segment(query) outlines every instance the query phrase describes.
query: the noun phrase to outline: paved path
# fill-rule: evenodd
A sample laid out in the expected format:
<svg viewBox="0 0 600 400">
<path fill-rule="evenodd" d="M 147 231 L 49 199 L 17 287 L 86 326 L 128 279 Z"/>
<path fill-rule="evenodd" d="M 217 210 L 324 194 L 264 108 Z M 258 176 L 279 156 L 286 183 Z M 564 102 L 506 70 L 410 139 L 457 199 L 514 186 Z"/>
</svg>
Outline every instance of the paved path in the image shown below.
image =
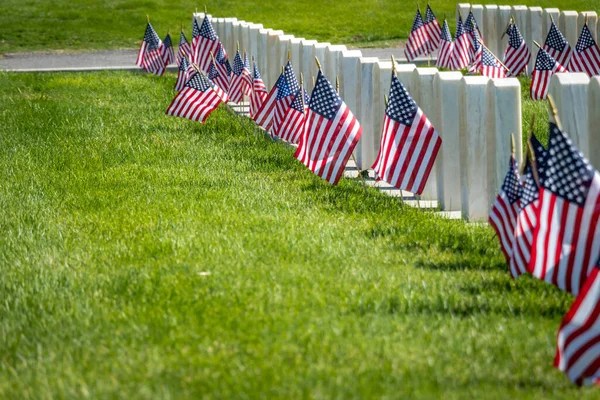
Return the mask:
<svg viewBox="0 0 600 400">
<path fill-rule="evenodd" d="M 104 51 L 84 53 L 39 52 L 27 53 L 13 53 L 3 54 L 0 60 L 0 70 L 23 71 L 77 71 L 110 69 L 129 70 L 135 70 L 140 69 L 134 65 L 137 55 L 137 50 L 118 50 L 114 51 Z M 389 59 L 392 53 L 398 61 L 406 61 L 403 52 L 403 48 L 370 48 L 361 50 L 364 57 L 377 57 L 381 59 Z M 419 58 L 416 63 L 422 65 L 427 63 L 427 58 Z M 177 70 L 174 65 L 168 70 Z"/>
</svg>

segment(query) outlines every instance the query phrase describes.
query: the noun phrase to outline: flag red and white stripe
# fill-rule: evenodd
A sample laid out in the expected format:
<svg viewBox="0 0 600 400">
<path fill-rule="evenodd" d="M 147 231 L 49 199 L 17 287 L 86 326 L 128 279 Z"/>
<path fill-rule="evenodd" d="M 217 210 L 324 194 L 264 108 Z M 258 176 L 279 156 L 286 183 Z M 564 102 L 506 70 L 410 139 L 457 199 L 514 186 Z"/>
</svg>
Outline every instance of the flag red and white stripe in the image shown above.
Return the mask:
<svg viewBox="0 0 600 400">
<path fill-rule="evenodd" d="M 394 72 L 392 76 L 388 107 L 385 113 L 379 153 L 372 167 L 378 178 L 387 182 L 397 188 L 417 194 L 421 194 L 425 186 L 441 144 L 441 138 L 421 109 L 417 105 L 399 80 Z"/>
<path fill-rule="evenodd" d="M 223 103 L 227 103 L 229 99 L 227 91 L 223 90 L 223 88 L 227 84 L 227 80 L 223 77 L 221 77 L 217 68 L 215 59 L 213 58 L 209 67 L 208 79 L 214 84 L 215 91 L 218 93 Z"/>
<path fill-rule="evenodd" d="M 412 61 L 419 56 L 427 53 L 427 48 L 429 36 L 423 22 L 419 8 L 416 13 L 412 28 L 407 41 L 404 53 L 408 61 Z"/>
<path fill-rule="evenodd" d="M 300 138 L 304 130 L 307 110 L 309 102 L 308 94 L 303 88 L 299 88 L 299 90 L 295 93 L 294 98 L 284 117 L 279 130 L 279 138 L 293 144 L 298 144 Z"/>
<path fill-rule="evenodd" d="M 249 111 L 250 117 L 254 119 L 260 109 L 268 94 L 267 93 L 266 88 L 257 67 L 256 62 L 253 62 L 253 87 L 252 94 L 250 100 L 250 107 Z"/>
<path fill-rule="evenodd" d="M 483 46 L 480 46 L 481 50 L 481 62 L 479 72 L 484 76 L 495 79 L 500 78 L 506 78 L 507 70 L 487 48 Z"/>
<path fill-rule="evenodd" d="M 530 95 L 533 100 L 541 100 L 546 98 L 548 91 L 551 77 L 556 73 L 560 73 L 567 72 L 565 68 L 557 62 L 542 48 L 540 48 L 536 57 L 536 61 L 534 70 L 532 73 L 532 78 L 530 86 Z"/>
<path fill-rule="evenodd" d="M 570 60 L 569 69 L 570 72 L 585 72 L 589 77 L 600 75 L 600 50 L 593 38 L 586 23 L 583 28 L 574 51 Z"/>
<path fill-rule="evenodd" d="M 165 68 L 164 60 L 162 54 L 162 48 L 163 44 L 150 23 L 148 22 L 143 40 L 137 57 L 136 64 L 147 71 L 156 75 L 161 76 L 164 74 Z"/>
<path fill-rule="evenodd" d="M 186 56 L 184 55 L 187 55 L 187 57 L 192 57 L 192 51 L 191 46 L 187 40 L 183 31 L 183 29 L 180 33 L 180 40 L 178 49 L 177 60 L 177 64 L 179 67 L 182 61 Z"/>
<path fill-rule="evenodd" d="M 167 35 L 163 41 L 163 45 L 161 48 L 161 52 L 165 66 L 169 65 L 175 61 L 175 57 L 172 43 L 171 39 L 170 34 L 167 34 Z"/>
<path fill-rule="evenodd" d="M 201 73 L 195 73 L 186 84 L 183 90 L 180 91 L 173 100 L 166 112 L 167 115 L 180 117 L 204 123 L 209 114 L 216 109 L 222 101 L 217 88 Z"/>
<path fill-rule="evenodd" d="M 437 57 L 436 66 L 440 68 L 444 68 L 453 69 L 453 49 L 454 45 L 447 21 L 445 19 L 440 35 L 440 40 Z"/>
<path fill-rule="evenodd" d="M 183 89 L 191 76 L 195 74 L 195 70 L 193 66 L 191 66 L 186 56 L 182 60 L 178 69 L 178 75 L 174 90 L 179 91 Z"/>
<path fill-rule="evenodd" d="M 212 25 L 207 15 L 206 14 L 200 27 L 197 22 L 197 21 L 194 17 L 193 28 L 192 49 L 193 57 L 193 61 L 200 69 L 202 71 L 207 73 L 211 60 L 211 53 L 216 54 L 219 49 L 220 42 Z"/>
<path fill-rule="evenodd" d="M 427 4 L 426 12 L 425 16 L 424 25 L 425 30 L 427 33 L 427 52 L 432 53 L 438 50 L 440 43 L 441 28 L 438 21 L 429 4 Z"/>
<path fill-rule="evenodd" d="M 306 118 L 306 125 L 296 152 L 294 156 L 315 174 L 332 184 L 336 185 L 343 173 L 346 164 L 360 138 L 362 131 L 360 124 L 320 70 L 311 96 Z"/>
<path fill-rule="evenodd" d="M 552 20 L 550 28 L 543 47 L 544 50 L 561 65 L 566 68 L 568 67 L 573 50 L 562 33 Z"/>
<path fill-rule="evenodd" d="M 286 84 L 280 81 L 285 81 L 285 76 L 282 71 L 277 81 L 267 96 L 264 100 L 259 110 L 254 118 L 255 122 L 264 129 L 268 131 L 270 130 L 273 123 L 273 119 L 275 110 L 275 106 L 277 99 L 279 87 Z"/>
<path fill-rule="evenodd" d="M 511 21 L 506 32 L 509 37 L 508 44 L 504 54 L 504 64 L 510 71 L 512 76 L 517 76 L 526 70 L 528 64 L 531 56 L 531 54 L 524 39 L 521 34 L 517 26 Z"/>
<path fill-rule="evenodd" d="M 229 90 L 229 96 L 231 101 L 237 103 L 241 103 L 245 94 L 251 92 L 252 86 L 252 78 L 248 69 L 245 67 L 243 59 L 238 50 L 235 56 L 232 71 Z"/>
<path fill-rule="evenodd" d="M 466 68 L 469 64 L 470 58 L 469 54 L 469 50 L 471 45 L 469 35 L 465 32 L 461 17 L 459 15 L 457 23 L 456 31 L 453 49 L 453 68 L 456 70 L 460 70 Z"/>
</svg>

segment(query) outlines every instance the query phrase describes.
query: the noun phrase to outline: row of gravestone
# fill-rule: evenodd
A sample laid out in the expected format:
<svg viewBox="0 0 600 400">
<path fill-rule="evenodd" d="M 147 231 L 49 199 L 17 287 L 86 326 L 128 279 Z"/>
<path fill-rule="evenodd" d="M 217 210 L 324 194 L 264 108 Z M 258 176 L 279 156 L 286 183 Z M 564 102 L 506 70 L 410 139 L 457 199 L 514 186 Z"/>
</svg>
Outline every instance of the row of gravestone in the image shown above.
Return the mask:
<svg viewBox="0 0 600 400">
<path fill-rule="evenodd" d="M 396 63 L 396 69 L 399 78 L 439 132 L 444 141 L 422 198 L 426 200 L 436 200 L 441 209 L 447 211 L 461 211 L 464 218 L 470 221 L 487 219 L 489 209 L 507 170 L 511 149 L 511 133 L 515 134 L 515 141 L 521 144 L 521 86 L 516 78 L 494 79 L 478 76 L 464 76 L 459 72 L 443 72 L 433 68 L 418 68 L 413 64 Z M 303 73 L 307 89 L 312 89 L 311 77 L 317 74 L 316 56 L 321 61 L 325 75 L 333 82 L 339 75 L 341 96 L 361 123 L 363 133 L 356 150 L 357 159 L 361 169 L 371 168 L 379 149 L 385 106 L 384 96 L 389 92 L 392 69 L 392 61 L 363 56 L 359 50 L 349 50 L 342 46 L 294 37 L 283 32 L 265 28 L 261 25 L 240 21 L 234 18 L 211 18 L 217 34 L 230 54 L 234 53 L 238 43 L 242 52 L 245 48 L 255 58 L 268 90 L 274 84 L 289 54 L 293 66 L 298 76 Z M 517 160 L 522 161 L 521 146 L 517 146 Z M 204 19 L 204 14 L 198 13 L 195 18 Z"/>
<path fill-rule="evenodd" d="M 487 47 L 501 59 L 508 43 L 508 36 L 501 37 L 506 30 L 509 19 L 512 15 L 533 56 L 530 60 L 528 67 L 530 74 L 535 64 L 535 57 L 537 50 L 534 41 L 543 46 L 544 42 L 549 30 L 553 19 L 570 44 L 574 48 L 587 17 L 589 28 L 595 41 L 599 35 L 600 26 L 597 22 L 598 18 L 597 13 L 593 11 L 578 12 L 574 11 L 562 11 L 557 8 L 550 8 L 519 6 L 480 5 L 465 3 L 459 3 L 456 8 L 456 17 L 461 16 L 464 21 L 471 10 L 477 22 Z"/>
</svg>

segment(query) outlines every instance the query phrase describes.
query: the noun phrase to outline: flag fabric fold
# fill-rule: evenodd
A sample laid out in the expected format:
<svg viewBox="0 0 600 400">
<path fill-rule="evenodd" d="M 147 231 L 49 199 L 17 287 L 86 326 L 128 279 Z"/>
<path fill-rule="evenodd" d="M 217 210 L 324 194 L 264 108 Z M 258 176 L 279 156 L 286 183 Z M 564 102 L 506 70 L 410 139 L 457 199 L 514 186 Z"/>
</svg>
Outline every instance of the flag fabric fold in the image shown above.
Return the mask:
<svg viewBox="0 0 600 400">
<path fill-rule="evenodd" d="M 283 74 L 285 78 L 285 81 L 280 82 L 280 86 L 277 94 L 273 119 L 271 130 L 272 135 L 279 138 L 281 134 L 281 128 L 285 115 L 289 108 L 294 98 L 294 94 L 299 90 L 300 86 L 295 76 L 293 68 L 290 62 L 288 61 L 284 69 Z"/>
<path fill-rule="evenodd" d="M 466 20 L 465 19 L 464 27 L 469 39 L 469 44 L 468 51 L 469 59 L 468 63 L 472 65 L 472 64 L 476 63 L 476 48 L 477 38 L 483 42 L 482 34 L 471 10 L 469 13 Z"/>
<path fill-rule="evenodd" d="M 469 64 L 470 58 L 469 54 L 469 50 L 471 45 L 469 36 L 467 32 L 465 32 L 460 14 L 457 21 L 456 31 L 453 49 L 453 66 L 455 70 L 460 70 L 466 68 Z"/>
<path fill-rule="evenodd" d="M 424 27 L 427 34 L 427 52 L 431 54 L 432 53 L 438 50 L 440 43 L 441 28 L 438 21 L 429 4 L 427 4 L 424 23 Z"/>
<path fill-rule="evenodd" d="M 220 89 L 215 86 L 201 73 L 195 73 L 188 81 L 185 86 L 176 96 L 171 103 L 166 112 L 167 115 L 180 117 L 204 123 L 206 119 L 218 106 L 222 102 L 221 99 Z"/>
<path fill-rule="evenodd" d="M 552 20 L 550 28 L 543 47 L 544 50 L 561 65 L 566 68 L 568 67 L 573 50 L 562 33 Z"/>
<path fill-rule="evenodd" d="M 252 78 L 248 69 L 245 65 L 238 49 L 235 56 L 232 71 L 229 90 L 229 97 L 232 102 L 238 103 L 242 102 L 244 94 L 251 92 L 252 84 Z"/>
<path fill-rule="evenodd" d="M 184 57 L 181 62 L 178 69 L 178 75 L 176 83 L 174 88 L 177 92 L 183 89 L 191 76 L 195 74 L 195 70 L 186 57 Z"/>
<path fill-rule="evenodd" d="M 583 27 L 574 51 L 571 57 L 568 69 L 571 72 L 583 72 L 590 76 L 600 75 L 600 51 L 586 23 Z"/>
<path fill-rule="evenodd" d="M 181 63 L 184 58 L 186 58 L 185 55 L 187 55 L 187 57 L 193 57 L 191 46 L 187 40 L 183 31 L 183 29 L 180 33 L 180 39 L 177 56 L 177 64 L 179 67 Z"/>
<path fill-rule="evenodd" d="M 523 72 L 525 72 L 531 56 L 529 49 L 516 24 L 511 21 L 506 32 L 509 37 L 508 44 L 504 54 L 504 63 L 511 72 L 511 76 L 517 76 Z"/>
<path fill-rule="evenodd" d="M 299 88 L 294 95 L 294 99 L 290 105 L 284 117 L 279 130 L 279 137 L 288 142 L 293 144 L 297 144 L 304 130 L 306 116 L 306 112 L 309 102 L 308 93 L 303 88 Z"/>
<path fill-rule="evenodd" d="M 227 103 L 229 99 L 227 91 L 223 89 L 228 82 L 227 82 L 226 78 L 221 76 L 217 67 L 216 66 L 216 62 L 213 58 L 209 67 L 208 79 L 221 90 L 219 90 L 217 92 L 221 98 L 224 103 Z"/>
<path fill-rule="evenodd" d="M 444 20 L 444 23 L 440 33 L 440 41 L 438 49 L 438 54 L 436 64 L 437 68 L 442 68 L 453 69 L 453 49 L 454 45 L 447 21 L 448 20 Z"/>
<path fill-rule="evenodd" d="M 161 49 L 161 52 L 165 66 L 167 66 L 171 64 L 175 61 L 175 57 L 172 42 L 170 35 L 168 33 L 163 41 L 163 45 Z"/>
<path fill-rule="evenodd" d="M 252 92 L 249 111 L 250 117 L 254 119 L 266 98 L 268 94 L 265 86 L 261 76 L 258 69 L 256 62 L 253 62 L 253 81 Z"/>
<path fill-rule="evenodd" d="M 408 61 L 414 61 L 419 56 L 427 53 L 428 38 L 428 33 L 424 25 L 421 14 L 418 8 L 413 23 L 412 28 L 407 41 L 404 53 Z"/>
<path fill-rule="evenodd" d="M 491 78 L 506 78 L 507 72 L 505 67 L 501 65 L 495 56 L 485 47 L 481 46 L 481 62 L 479 72 L 484 76 Z"/>
<path fill-rule="evenodd" d="M 197 19 L 194 17 L 193 26 L 192 51 L 193 55 L 192 60 L 203 72 L 208 72 L 211 60 L 211 53 L 216 54 L 219 49 L 220 42 L 212 25 L 207 15 L 205 16 L 201 25 L 202 26 L 198 26 Z"/>
<path fill-rule="evenodd" d="M 148 72 L 160 76 L 164 75 L 165 65 L 162 53 L 162 48 L 163 44 L 158 35 L 155 31 L 150 23 L 148 22 L 136 62 L 136 64 Z"/>
<path fill-rule="evenodd" d="M 549 87 L 551 77 L 556 73 L 560 73 L 567 72 L 565 68 L 556 61 L 544 48 L 540 48 L 537 53 L 535 65 L 530 86 L 530 95 L 533 100 L 539 100 L 546 99 Z"/>
<path fill-rule="evenodd" d="M 265 98 L 254 119 L 256 123 L 264 129 L 268 131 L 270 130 L 273 123 L 273 119 L 276 101 L 280 87 L 287 87 L 287 82 L 285 82 L 285 76 L 283 72 L 282 72 L 279 77 L 275 84 L 269 92 L 266 98 Z"/>
</svg>

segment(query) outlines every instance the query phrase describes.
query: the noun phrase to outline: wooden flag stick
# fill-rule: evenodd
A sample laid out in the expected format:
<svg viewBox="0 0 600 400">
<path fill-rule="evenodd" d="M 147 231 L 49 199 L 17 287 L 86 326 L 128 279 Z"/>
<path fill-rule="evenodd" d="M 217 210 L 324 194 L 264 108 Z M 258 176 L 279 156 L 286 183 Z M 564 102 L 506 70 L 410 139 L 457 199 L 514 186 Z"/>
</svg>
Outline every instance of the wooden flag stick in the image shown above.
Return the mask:
<svg viewBox="0 0 600 400">
<path fill-rule="evenodd" d="M 320 70 L 322 69 L 321 65 L 318 59 L 319 58 L 315 56 L 315 60 L 318 68 Z"/>
<path fill-rule="evenodd" d="M 291 58 L 291 52 L 288 48 L 287 53 L 287 61 L 289 62 Z"/>
<path fill-rule="evenodd" d="M 552 23 L 554 23 L 554 19 L 552 15 L 553 14 L 549 14 L 550 19 Z"/>
<path fill-rule="evenodd" d="M 534 179 L 538 188 L 541 186 L 540 183 L 536 160 L 535 157 L 532 144 L 530 140 L 528 140 L 527 143 L 528 153 L 527 151 L 527 156 L 531 164 L 532 172 Z"/>
<path fill-rule="evenodd" d="M 515 142 L 514 135 L 515 134 L 511 133 L 511 154 L 514 158 L 515 154 Z"/>
<path fill-rule="evenodd" d="M 240 44 L 239 46 L 239 41 L 235 42 L 237 43 L 237 51 L 239 54 Z"/>
<path fill-rule="evenodd" d="M 542 45 L 541 47 L 540 45 L 537 41 L 533 40 L 533 43 L 540 49 L 542 49 Z"/>
<path fill-rule="evenodd" d="M 389 102 L 388 96 L 384 94 L 384 102 L 386 109 L 387 109 Z"/>
<path fill-rule="evenodd" d="M 510 25 L 514 17 L 510 16 L 503 33 L 501 36 L 501 40 L 506 36 L 508 28 Z"/>
<path fill-rule="evenodd" d="M 498 62 L 503 68 L 505 68 L 509 75 L 512 75 L 512 73 L 498 57 L 488 48 L 485 45 L 480 39 L 477 39 L 477 40 L 484 48 L 488 50 L 488 51 Z"/>
<path fill-rule="evenodd" d="M 207 7 L 208 6 L 204 5 L 204 12 L 206 18 L 207 12 Z"/>
<path fill-rule="evenodd" d="M 147 23 L 150 23 L 150 19 L 148 14 L 147 17 Z"/>
<path fill-rule="evenodd" d="M 314 91 L 315 83 L 315 78 L 316 77 L 312 76 L 312 83 L 313 89 Z"/>
<path fill-rule="evenodd" d="M 392 74 L 395 75 L 396 73 L 396 64 L 395 59 L 392 53 L 391 57 L 392 67 Z"/>
<path fill-rule="evenodd" d="M 182 33 L 184 29 L 184 25 L 182 21 L 181 23 L 181 31 Z"/>
<path fill-rule="evenodd" d="M 551 109 L 551 112 L 555 121 L 557 127 L 562 131 L 561 123 L 560 122 L 554 100 L 551 94 L 547 94 L 547 99 Z"/>
</svg>

